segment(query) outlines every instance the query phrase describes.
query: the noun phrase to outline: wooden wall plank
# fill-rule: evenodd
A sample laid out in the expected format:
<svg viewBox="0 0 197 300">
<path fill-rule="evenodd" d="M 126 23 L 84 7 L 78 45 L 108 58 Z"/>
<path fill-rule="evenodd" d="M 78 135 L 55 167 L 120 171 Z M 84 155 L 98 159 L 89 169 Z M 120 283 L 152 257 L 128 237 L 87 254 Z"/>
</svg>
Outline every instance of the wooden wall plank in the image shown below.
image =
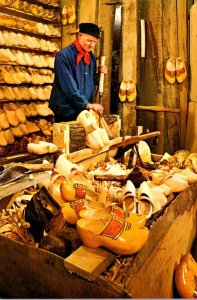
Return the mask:
<svg viewBox="0 0 197 300">
<path fill-rule="evenodd" d="M 146 56 L 145 63 L 144 94 L 139 93 L 139 97 L 138 102 L 140 102 L 144 105 L 154 105 L 163 106 L 164 89 L 163 74 L 163 47 L 162 24 L 162 1 L 145 1 L 147 2 L 141 1 L 141 8 L 142 14 L 140 11 L 141 18 L 144 18 L 146 22 Z M 154 143 L 149 142 L 151 149 L 153 153 L 158 153 L 163 154 L 164 150 L 164 123 L 165 117 L 164 113 L 156 113 L 150 112 L 148 113 L 144 112 L 140 112 L 141 119 L 141 123 L 144 127 L 144 129 L 148 129 L 151 131 L 158 130 L 161 132 L 161 136 L 159 138 L 159 143 L 155 145 Z M 157 59 L 156 60 L 158 71 L 159 82 L 159 86 L 160 90 L 158 88 L 158 84 L 154 70 L 153 66 L 153 62 L 151 50 L 150 45 L 151 42 L 148 37 L 147 23 L 150 22 L 152 26 L 153 30 L 154 40 L 154 46 L 152 43 L 152 47 L 155 46 Z M 141 76 L 143 76 L 139 73 L 140 67 L 140 57 L 139 59 L 138 68 L 138 72 L 139 82 L 141 82 Z M 154 118 L 157 118 L 157 128 L 154 127 Z M 140 49 L 138 52 L 140 53 Z M 139 49 L 139 42 L 138 47 Z"/>
<path fill-rule="evenodd" d="M 189 62 L 188 64 L 187 51 L 187 0 L 183 0 L 181 1 L 177 1 L 177 17 L 178 39 L 178 56 L 181 57 L 186 64 L 188 71 Z M 185 147 L 186 124 L 187 120 L 188 102 L 188 94 L 189 96 L 188 89 L 188 80 L 185 80 L 184 82 L 178 85 L 180 97 L 180 103 L 181 113 L 180 118 L 181 126 L 180 131 L 181 129 L 180 142 L 181 148 L 184 149 Z"/>
<path fill-rule="evenodd" d="M 137 42 L 137 28 L 138 24 L 137 15 L 137 0 L 132 0 L 130 1 L 124 1 L 123 8 L 123 15 L 122 38 L 122 70 L 120 78 L 120 82 L 123 80 L 133 80 L 135 83 L 137 80 L 137 46 L 136 48 Z M 134 102 L 130 103 L 126 101 L 123 105 L 119 100 L 119 104 L 120 117 L 122 121 L 122 135 L 132 134 L 132 128 L 136 126 L 136 111 L 134 110 L 132 105 L 136 103 L 135 99 Z"/>
<path fill-rule="evenodd" d="M 191 7 L 190 14 L 190 59 L 191 77 L 191 88 L 190 97 L 191 101 L 197 102 L 197 87 L 196 83 L 197 73 L 197 54 L 196 56 L 197 50 L 197 31 L 196 27 L 197 13 L 197 3 L 196 3 Z"/>
<path fill-rule="evenodd" d="M 163 3 L 163 49 L 164 53 L 163 60 L 164 64 L 166 64 L 167 59 L 171 58 L 175 59 L 178 57 L 177 30 L 177 0 L 164 0 Z M 180 118 L 179 114 L 166 113 L 166 133 L 167 131 L 166 140 L 169 143 L 166 145 L 167 151 L 172 155 L 176 150 L 180 149 Z M 165 79 L 164 102 L 164 106 L 169 107 L 180 108 L 180 102 L 178 90 L 178 83 L 170 84 Z"/>
<path fill-rule="evenodd" d="M 187 126 L 186 143 L 186 149 L 187 149 L 192 152 L 197 152 L 197 137 L 196 139 L 197 133 L 197 88 L 196 84 L 197 72 L 197 59 L 196 55 L 197 49 L 197 31 L 196 27 L 197 11 L 197 3 L 196 3 L 191 7 L 190 14 L 190 59 L 191 81 L 191 87 L 190 96 L 191 102 L 189 103 L 188 118 Z"/>
<path fill-rule="evenodd" d="M 106 65 L 108 69 L 108 73 L 105 76 L 104 85 L 104 89 L 102 103 L 104 107 L 105 113 L 105 114 L 109 114 L 110 112 L 110 100 L 111 78 L 111 63 L 112 41 L 113 25 L 114 13 L 114 6 L 112 5 L 106 5 L 107 1 L 103 0 L 99 0 L 99 12 L 97 17 L 98 21 L 98 26 L 101 27 L 104 33 L 104 47 L 103 51 L 106 58 Z M 100 56 L 100 52 L 98 48 L 97 54 L 98 58 Z M 99 98 L 97 95 L 96 102 L 99 102 Z"/>
</svg>

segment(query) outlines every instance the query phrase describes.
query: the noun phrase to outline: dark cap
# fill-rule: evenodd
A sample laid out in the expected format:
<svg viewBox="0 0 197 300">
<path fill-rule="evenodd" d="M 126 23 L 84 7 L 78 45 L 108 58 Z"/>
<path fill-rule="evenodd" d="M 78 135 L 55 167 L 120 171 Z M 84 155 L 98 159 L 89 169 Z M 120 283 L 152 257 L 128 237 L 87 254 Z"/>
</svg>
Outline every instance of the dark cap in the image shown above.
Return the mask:
<svg viewBox="0 0 197 300">
<path fill-rule="evenodd" d="M 79 24 L 79 31 L 80 33 L 84 33 L 88 34 L 97 38 L 100 38 L 100 30 L 98 26 L 96 24 L 92 23 L 83 23 Z"/>
</svg>

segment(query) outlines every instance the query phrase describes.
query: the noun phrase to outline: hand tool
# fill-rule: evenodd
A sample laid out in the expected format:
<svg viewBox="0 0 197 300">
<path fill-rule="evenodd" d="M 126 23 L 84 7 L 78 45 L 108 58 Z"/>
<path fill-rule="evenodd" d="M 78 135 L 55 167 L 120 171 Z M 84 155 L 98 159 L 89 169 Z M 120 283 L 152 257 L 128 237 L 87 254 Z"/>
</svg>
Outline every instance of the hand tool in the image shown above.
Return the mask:
<svg viewBox="0 0 197 300">
<path fill-rule="evenodd" d="M 32 168 L 28 168 L 21 165 L 9 166 L 11 167 L 6 168 L 1 172 L 0 173 L 0 186 L 10 183 L 28 174 L 44 171 L 51 170 L 54 168 L 54 164 L 47 164 L 47 166 L 44 165 L 46 164 L 39 164 L 39 168 L 35 168 L 31 165 Z M 27 166 L 29 165 L 27 164 L 26 164 Z"/>
<path fill-rule="evenodd" d="M 160 87 L 159 74 L 158 66 L 157 53 L 157 48 L 156 41 L 152 25 L 151 21 L 147 21 L 148 34 L 148 38 L 150 50 L 152 56 L 153 68 L 156 81 L 157 85 L 158 92 L 160 93 L 161 91 Z"/>
</svg>

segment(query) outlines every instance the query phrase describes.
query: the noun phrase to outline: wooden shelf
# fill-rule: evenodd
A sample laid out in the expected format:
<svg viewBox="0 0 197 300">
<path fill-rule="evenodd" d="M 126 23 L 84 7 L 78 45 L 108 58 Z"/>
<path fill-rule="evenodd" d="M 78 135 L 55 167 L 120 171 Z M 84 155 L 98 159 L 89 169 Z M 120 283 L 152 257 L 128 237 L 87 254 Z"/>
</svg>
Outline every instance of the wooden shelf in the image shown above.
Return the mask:
<svg viewBox="0 0 197 300">
<path fill-rule="evenodd" d="M 38 54 L 44 57 L 55 57 L 56 53 L 61 49 L 62 45 L 61 40 L 61 18 L 60 7 L 54 7 L 54 6 L 45 4 L 40 1 L 36 0 L 26 0 L 27 3 L 36 5 L 30 9 L 33 13 L 37 14 L 37 8 L 43 7 L 43 15 L 47 16 L 48 11 L 52 17 L 54 16 L 53 20 L 43 17 L 39 17 L 27 12 L 9 7 L 0 6 L 0 18 L 4 15 L 8 17 L 9 20 L 14 20 L 14 22 L 2 22 L 0 27 L 0 31 L 14 32 L 24 34 L 28 36 L 31 36 L 53 42 L 57 42 L 58 47 L 57 48 L 58 50 L 53 51 L 44 51 L 41 49 L 34 49 L 26 47 L 22 47 L 18 45 L 14 46 L 10 46 L 0 45 L 0 48 L 5 49 L 17 50 L 23 53 L 29 53 L 37 55 Z M 17 158 L 20 154 L 24 154 L 26 150 L 26 143 L 30 140 L 34 139 L 38 136 L 47 141 L 52 141 L 52 135 L 49 136 L 45 134 L 41 127 L 38 131 L 24 136 L 20 138 L 15 139 L 15 141 L 12 145 L 8 145 L 4 147 L 0 147 L 0 159 L 9 155 L 13 155 L 17 153 Z M 0 62 L 0 65 L 11 66 L 20 66 L 26 68 L 31 67 L 38 70 L 43 69 L 54 70 L 54 67 L 52 63 L 48 64 L 53 67 L 46 66 L 38 67 L 34 65 L 32 66 L 22 64 L 22 65 L 15 62 Z M 29 104 L 34 102 L 43 103 L 49 101 L 49 99 L 43 100 L 37 99 L 23 100 L 25 99 L 20 100 L 12 99 L 13 100 L 6 99 L 2 99 L 0 102 L 0 106 L 3 107 L 6 102 L 12 102 Z M 11 84 L 0 82 L 0 86 L 1 85 L 12 87 L 20 87 L 24 86 L 28 87 L 35 86 L 40 87 L 42 89 L 46 86 L 52 86 L 53 83 L 34 84 L 32 83 Z M 50 36 L 43 34 L 38 33 L 39 29 L 39 24 L 40 26 L 45 25 L 52 25 L 51 30 L 48 28 L 50 31 L 48 32 L 44 30 L 42 31 L 48 33 L 52 32 L 60 36 Z M 38 119 L 43 119 L 50 122 L 50 124 L 54 122 L 53 116 L 37 116 L 33 117 L 31 116 L 27 118 L 30 120 L 32 119 L 37 122 Z M 55 48 L 51 48 L 50 45 L 46 49 L 50 50 Z M 35 32 L 31 32 L 31 29 L 34 29 L 36 25 Z M 24 26 L 26 24 L 33 27 Z M 31 9 L 35 8 L 35 11 Z M 13 162 L 13 156 L 12 159 Z"/>
<path fill-rule="evenodd" d="M 35 22 L 39 22 L 43 23 L 44 22 L 46 24 L 59 25 L 59 21 L 57 20 L 55 21 L 40 17 L 37 17 L 33 15 L 28 13 L 24 13 L 24 12 L 13 9 L 12 8 L 0 7 L 0 13 L 2 13 L 18 17 L 28 20 L 35 21 Z"/>
<path fill-rule="evenodd" d="M 57 10 L 55 9 L 59 10 L 60 8 L 60 1 L 58 6 L 55 6 L 48 4 L 43 3 L 43 0 L 42 2 L 37 0 L 29 0 L 26 2 L 32 3 L 30 4 L 35 4 L 40 5 L 47 8 L 53 9 Z"/>
<path fill-rule="evenodd" d="M 0 31 L 6 30 L 5 31 L 18 33 L 25 34 L 31 36 L 36 36 L 34 37 L 47 40 L 58 41 L 56 42 L 61 42 L 61 37 L 55 36 L 49 36 L 31 32 L 20 29 L 19 29 L 12 27 L 0 26 Z M 62 28 L 61 27 L 60 24 L 58 27 Z"/>
<path fill-rule="evenodd" d="M 20 50 L 24 52 L 33 52 L 41 54 L 53 54 L 55 55 L 58 51 L 53 52 L 41 50 L 42 49 L 36 49 L 28 48 L 20 46 L 10 46 L 0 45 L 0 48 L 5 48 L 3 49 L 9 48 L 11 50 Z"/>
</svg>

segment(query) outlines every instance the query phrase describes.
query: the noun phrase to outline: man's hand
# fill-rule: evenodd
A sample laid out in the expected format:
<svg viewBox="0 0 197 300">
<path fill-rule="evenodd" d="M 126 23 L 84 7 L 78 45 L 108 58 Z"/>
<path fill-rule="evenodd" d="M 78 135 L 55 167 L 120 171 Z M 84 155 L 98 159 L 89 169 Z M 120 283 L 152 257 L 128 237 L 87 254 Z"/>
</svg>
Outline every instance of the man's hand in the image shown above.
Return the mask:
<svg viewBox="0 0 197 300">
<path fill-rule="evenodd" d="M 91 108 L 93 110 L 100 115 L 102 115 L 104 111 L 104 109 L 102 105 L 95 103 L 91 104 L 90 102 L 88 105 L 87 103 L 86 109 L 90 110 Z"/>
<path fill-rule="evenodd" d="M 99 65 L 98 68 L 99 72 L 102 73 L 107 74 L 107 66 L 105 65 Z"/>
</svg>

